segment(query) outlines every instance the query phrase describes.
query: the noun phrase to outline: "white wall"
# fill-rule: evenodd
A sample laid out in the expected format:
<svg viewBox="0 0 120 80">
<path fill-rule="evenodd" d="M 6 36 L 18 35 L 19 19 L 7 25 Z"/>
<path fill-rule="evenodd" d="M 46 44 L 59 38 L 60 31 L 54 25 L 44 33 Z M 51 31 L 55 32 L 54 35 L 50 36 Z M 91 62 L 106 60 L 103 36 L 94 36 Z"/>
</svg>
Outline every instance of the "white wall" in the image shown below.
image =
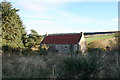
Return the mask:
<svg viewBox="0 0 120 80">
<path fill-rule="evenodd" d="M 84 38 L 84 33 L 82 33 L 82 35 L 81 39 L 79 43 L 80 47 L 80 49 L 82 52 L 83 53 L 87 50 L 85 36 Z"/>
</svg>

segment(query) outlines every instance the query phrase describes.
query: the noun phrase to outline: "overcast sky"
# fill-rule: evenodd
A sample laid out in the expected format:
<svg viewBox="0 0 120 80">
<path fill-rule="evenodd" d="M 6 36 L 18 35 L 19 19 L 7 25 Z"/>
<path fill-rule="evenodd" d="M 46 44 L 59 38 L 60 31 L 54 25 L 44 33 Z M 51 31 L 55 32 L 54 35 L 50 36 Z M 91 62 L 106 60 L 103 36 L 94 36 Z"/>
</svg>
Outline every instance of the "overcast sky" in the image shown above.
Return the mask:
<svg viewBox="0 0 120 80">
<path fill-rule="evenodd" d="M 29 34 L 31 29 L 35 29 L 39 34 L 44 34 L 47 32 L 49 33 L 47 34 L 58 33 L 69 33 L 88 32 L 107 31 L 113 31 L 118 30 L 118 0 L 10 0 L 10 1 L 15 8 L 20 9 L 20 10 L 18 13 L 20 16 L 27 31 Z"/>
</svg>

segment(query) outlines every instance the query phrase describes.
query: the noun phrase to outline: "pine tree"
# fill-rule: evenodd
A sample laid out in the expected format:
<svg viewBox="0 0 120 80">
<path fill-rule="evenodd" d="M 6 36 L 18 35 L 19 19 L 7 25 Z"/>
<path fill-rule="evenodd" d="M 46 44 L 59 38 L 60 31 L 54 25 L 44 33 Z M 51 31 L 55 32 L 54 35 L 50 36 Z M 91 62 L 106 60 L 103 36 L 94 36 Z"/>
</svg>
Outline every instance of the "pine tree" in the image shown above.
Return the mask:
<svg viewBox="0 0 120 80">
<path fill-rule="evenodd" d="M 43 40 L 43 36 L 40 36 L 35 30 L 31 30 L 31 32 L 28 36 L 28 38 L 26 38 L 27 41 L 25 45 L 27 45 L 25 46 L 30 48 L 33 47 L 37 47 L 37 46 L 41 44 L 39 43 Z"/>
<path fill-rule="evenodd" d="M 9 46 L 13 48 L 23 48 L 24 46 L 22 42 L 22 37 L 25 33 L 25 29 L 23 25 L 22 21 L 17 13 L 19 10 L 12 7 L 11 3 L 5 1 L 3 2 L 0 3 L 1 10 L 0 8 L 1 11 L 0 12 L 2 12 L 2 25 L 0 25 L 0 29 L 2 26 L 2 40 L 3 46 Z"/>
</svg>

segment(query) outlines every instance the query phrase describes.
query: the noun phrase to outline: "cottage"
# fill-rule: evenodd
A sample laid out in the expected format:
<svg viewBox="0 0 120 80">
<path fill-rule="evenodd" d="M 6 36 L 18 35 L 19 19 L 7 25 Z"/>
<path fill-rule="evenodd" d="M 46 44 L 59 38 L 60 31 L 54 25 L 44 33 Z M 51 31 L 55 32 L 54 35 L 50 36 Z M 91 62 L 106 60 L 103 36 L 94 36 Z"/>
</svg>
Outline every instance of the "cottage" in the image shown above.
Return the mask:
<svg viewBox="0 0 120 80">
<path fill-rule="evenodd" d="M 83 33 L 82 32 L 78 34 L 66 34 L 52 35 L 47 35 L 41 43 L 41 45 L 46 44 L 48 46 L 49 46 L 48 52 L 49 51 L 54 52 L 65 53 L 69 53 L 77 51 L 82 51 L 80 52 L 84 53 L 86 49 L 86 43 L 85 38 Z"/>
</svg>

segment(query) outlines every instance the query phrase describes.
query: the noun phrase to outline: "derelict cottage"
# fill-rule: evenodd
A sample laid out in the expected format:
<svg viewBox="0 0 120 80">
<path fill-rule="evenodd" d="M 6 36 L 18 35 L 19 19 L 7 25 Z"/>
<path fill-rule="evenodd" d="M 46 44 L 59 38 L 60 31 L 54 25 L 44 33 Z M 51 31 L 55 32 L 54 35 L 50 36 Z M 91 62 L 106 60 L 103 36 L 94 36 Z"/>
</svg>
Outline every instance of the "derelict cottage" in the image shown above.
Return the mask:
<svg viewBox="0 0 120 80">
<path fill-rule="evenodd" d="M 65 53 L 69 53 L 77 51 L 81 51 L 83 54 L 86 50 L 86 43 L 84 35 L 84 33 L 80 32 L 82 33 L 76 34 L 65 34 L 51 35 L 47 35 L 41 43 L 41 45 L 46 44 L 48 47 L 49 45 L 49 47 L 48 51 L 53 52 Z"/>
</svg>

